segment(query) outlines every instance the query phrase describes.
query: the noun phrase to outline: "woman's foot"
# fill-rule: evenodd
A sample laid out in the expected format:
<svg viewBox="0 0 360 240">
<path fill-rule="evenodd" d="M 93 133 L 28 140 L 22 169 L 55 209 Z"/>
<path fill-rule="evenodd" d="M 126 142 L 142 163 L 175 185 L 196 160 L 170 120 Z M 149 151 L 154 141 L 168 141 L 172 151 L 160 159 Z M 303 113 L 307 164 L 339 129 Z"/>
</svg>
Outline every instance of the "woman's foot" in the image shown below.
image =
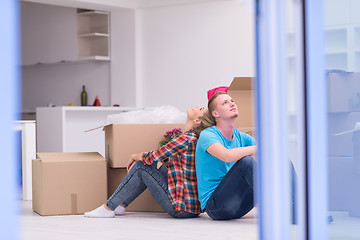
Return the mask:
<svg viewBox="0 0 360 240">
<path fill-rule="evenodd" d="M 115 211 L 115 215 L 125 215 L 125 208 L 119 205 L 115 210 L 114 213 Z"/>
<path fill-rule="evenodd" d="M 104 205 L 101 205 L 101 206 L 89 212 L 85 212 L 84 215 L 84 217 L 95 218 L 114 218 L 115 216 L 115 211 L 107 210 Z"/>
</svg>

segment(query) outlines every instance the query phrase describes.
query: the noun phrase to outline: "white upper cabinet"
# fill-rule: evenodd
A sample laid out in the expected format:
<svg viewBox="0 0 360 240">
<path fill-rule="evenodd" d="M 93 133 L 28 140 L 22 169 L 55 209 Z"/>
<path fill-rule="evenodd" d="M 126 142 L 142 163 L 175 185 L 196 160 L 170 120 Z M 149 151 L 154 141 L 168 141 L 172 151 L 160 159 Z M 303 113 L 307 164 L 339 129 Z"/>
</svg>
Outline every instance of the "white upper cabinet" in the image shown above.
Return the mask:
<svg viewBox="0 0 360 240">
<path fill-rule="evenodd" d="M 26 2 L 21 2 L 21 37 L 22 65 L 30 65 L 42 63 L 56 63 L 64 61 L 73 61 L 77 59 L 77 32 L 76 9 L 74 8 L 63 7 Z"/>
<path fill-rule="evenodd" d="M 110 36 L 109 31 L 109 13 L 100 11 L 79 10 L 77 15 L 78 23 L 78 53 L 79 59 L 107 60 L 110 60 L 109 47 L 109 40 Z"/>
</svg>

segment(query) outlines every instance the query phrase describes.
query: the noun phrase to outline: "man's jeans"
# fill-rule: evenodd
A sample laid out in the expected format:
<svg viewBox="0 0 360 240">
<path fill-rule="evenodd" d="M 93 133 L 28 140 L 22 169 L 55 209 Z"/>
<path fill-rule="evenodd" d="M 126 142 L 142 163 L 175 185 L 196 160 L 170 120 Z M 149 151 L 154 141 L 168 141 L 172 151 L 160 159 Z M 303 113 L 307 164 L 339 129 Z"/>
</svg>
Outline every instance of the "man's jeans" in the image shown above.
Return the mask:
<svg viewBox="0 0 360 240">
<path fill-rule="evenodd" d="M 240 218 L 250 211 L 254 206 L 253 170 L 255 163 L 254 159 L 247 155 L 235 163 L 209 198 L 205 208 L 208 215 L 215 220 L 225 220 L 237 218 Z"/>
<path fill-rule="evenodd" d="M 254 197 L 253 174 L 256 163 L 252 157 L 246 156 L 235 163 L 233 167 L 228 172 L 210 197 L 205 208 L 208 215 L 215 220 L 224 220 L 240 218 L 249 212 L 254 206 Z M 295 204 L 296 196 L 296 174 L 293 166 L 291 162 L 292 186 L 292 223 L 296 223 L 296 208 Z"/>
<path fill-rule="evenodd" d="M 168 174 L 168 170 L 166 166 L 162 165 L 158 170 L 156 167 L 158 162 L 155 162 L 151 165 L 144 165 L 144 163 L 140 161 L 134 164 L 134 165 L 113 194 L 108 200 L 106 204 L 111 210 L 115 210 L 115 208 L 121 204 L 122 206 L 126 207 L 133 201 L 147 188 L 148 188 L 154 198 L 167 213 L 173 217 L 178 218 L 189 218 L 199 216 L 196 214 L 189 213 L 185 212 L 181 213 L 176 212 L 174 207 L 168 196 L 168 182 L 167 178 Z"/>
</svg>

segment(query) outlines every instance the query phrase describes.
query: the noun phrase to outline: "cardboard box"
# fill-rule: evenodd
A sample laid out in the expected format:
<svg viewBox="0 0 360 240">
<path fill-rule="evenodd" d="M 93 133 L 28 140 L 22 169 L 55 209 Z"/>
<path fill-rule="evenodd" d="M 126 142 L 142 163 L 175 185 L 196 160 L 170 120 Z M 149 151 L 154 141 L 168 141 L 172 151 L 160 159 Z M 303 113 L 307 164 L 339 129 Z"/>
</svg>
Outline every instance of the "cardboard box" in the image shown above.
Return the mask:
<svg viewBox="0 0 360 240">
<path fill-rule="evenodd" d="M 174 128 L 180 128 L 183 130 L 185 124 L 112 124 L 104 127 L 105 135 L 105 156 L 108 162 L 108 166 L 112 168 L 122 168 L 127 167 L 128 162 L 131 154 L 136 153 L 148 151 L 159 148 L 159 142 L 163 139 L 163 135 L 169 130 L 171 130 Z"/>
<path fill-rule="evenodd" d="M 255 128 L 254 117 L 254 91 L 252 86 L 253 78 L 251 77 L 235 77 L 231 83 L 228 90 L 228 94 L 232 97 L 238 108 L 239 116 L 236 118 L 234 127 L 240 130 L 240 131 L 252 134 Z"/>
<path fill-rule="evenodd" d="M 99 153 L 93 152 L 87 153 L 37 153 L 39 159 L 33 160 L 32 164 L 33 210 L 41 215 L 83 214 L 84 212 L 92 210 L 106 202 L 107 198 L 107 174 L 106 161 Z"/>
<path fill-rule="evenodd" d="M 149 190 L 147 189 L 139 196 L 127 207 L 126 206 L 126 211 L 131 212 L 165 212 L 152 196 Z M 109 168 L 108 171 L 108 198 L 112 195 L 126 175 L 127 175 L 127 171 L 126 168 Z"/>
</svg>

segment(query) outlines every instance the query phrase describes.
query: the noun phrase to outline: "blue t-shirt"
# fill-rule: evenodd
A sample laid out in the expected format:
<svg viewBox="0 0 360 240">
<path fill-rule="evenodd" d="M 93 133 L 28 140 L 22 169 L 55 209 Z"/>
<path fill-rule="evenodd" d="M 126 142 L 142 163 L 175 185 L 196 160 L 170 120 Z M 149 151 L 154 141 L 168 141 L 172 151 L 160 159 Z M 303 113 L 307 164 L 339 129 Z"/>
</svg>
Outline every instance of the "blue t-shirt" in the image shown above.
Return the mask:
<svg viewBox="0 0 360 240">
<path fill-rule="evenodd" d="M 204 209 L 208 200 L 216 188 L 230 169 L 236 162 L 228 163 L 223 161 L 213 156 L 207 152 L 207 148 L 211 145 L 218 142 L 222 144 L 225 148 L 230 149 L 240 147 L 252 146 L 256 144 L 256 140 L 248 134 L 243 133 L 236 129 L 233 130 L 233 140 L 231 141 L 224 137 L 222 133 L 218 129 L 215 125 L 202 131 L 198 140 L 196 149 L 195 162 L 197 178 L 199 200 L 201 204 L 201 209 Z"/>
</svg>

